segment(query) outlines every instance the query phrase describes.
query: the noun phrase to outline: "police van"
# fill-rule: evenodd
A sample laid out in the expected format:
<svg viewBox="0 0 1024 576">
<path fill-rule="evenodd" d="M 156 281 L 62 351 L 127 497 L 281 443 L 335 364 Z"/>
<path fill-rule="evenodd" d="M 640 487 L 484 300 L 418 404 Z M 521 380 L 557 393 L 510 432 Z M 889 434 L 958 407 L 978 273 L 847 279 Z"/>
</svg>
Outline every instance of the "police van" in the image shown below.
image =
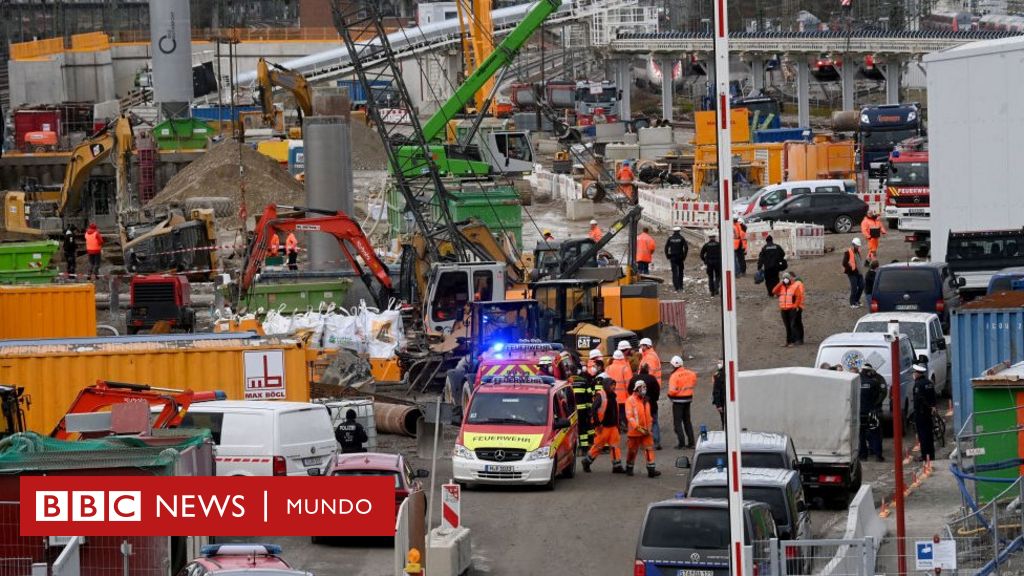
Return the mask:
<svg viewBox="0 0 1024 576">
<path fill-rule="evenodd" d="M 453 473 L 456 483 L 465 486 L 476 484 L 513 484 L 540 485 L 553 490 L 557 477 L 572 478 L 576 472 L 576 453 L 578 445 L 577 415 L 572 385 L 548 376 L 485 376 L 472 396 L 463 418 L 453 454 Z"/>
</svg>

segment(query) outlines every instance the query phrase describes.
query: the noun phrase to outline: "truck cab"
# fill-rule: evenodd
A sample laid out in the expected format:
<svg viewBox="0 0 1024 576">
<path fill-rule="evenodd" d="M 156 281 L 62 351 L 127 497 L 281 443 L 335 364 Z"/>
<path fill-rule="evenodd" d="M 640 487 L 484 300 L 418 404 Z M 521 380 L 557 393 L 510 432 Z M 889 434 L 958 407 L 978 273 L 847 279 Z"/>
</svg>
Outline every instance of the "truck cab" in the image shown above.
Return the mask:
<svg viewBox="0 0 1024 576">
<path fill-rule="evenodd" d="M 869 171 L 869 178 L 880 178 L 883 174 L 890 155 L 899 143 L 911 138 L 922 135 L 923 129 L 920 107 L 915 103 L 908 104 L 893 104 L 865 107 L 861 109 L 858 138 L 860 153 L 860 169 Z"/>
<path fill-rule="evenodd" d="M 929 187 L 928 152 L 926 148 L 921 150 L 894 150 L 890 155 L 885 177 L 885 200 L 884 215 L 891 228 L 910 231 L 929 231 L 930 202 Z"/>
</svg>

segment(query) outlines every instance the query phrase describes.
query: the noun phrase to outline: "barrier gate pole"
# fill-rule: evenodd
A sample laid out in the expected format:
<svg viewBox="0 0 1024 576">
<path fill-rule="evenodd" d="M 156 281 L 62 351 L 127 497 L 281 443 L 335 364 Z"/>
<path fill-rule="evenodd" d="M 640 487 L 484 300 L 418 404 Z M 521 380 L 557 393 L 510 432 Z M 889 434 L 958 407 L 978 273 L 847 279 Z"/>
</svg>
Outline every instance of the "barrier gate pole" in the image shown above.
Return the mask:
<svg viewBox="0 0 1024 576">
<path fill-rule="evenodd" d="M 719 180 L 719 219 L 722 259 L 722 332 L 726 386 L 726 429 L 731 551 L 730 557 L 731 575 L 742 576 L 746 565 L 743 556 L 744 547 L 743 502 L 741 478 L 740 438 L 741 426 L 737 385 L 738 361 L 737 322 L 734 254 L 732 249 L 734 236 L 731 220 L 731 177 L 732 173 L 729 75 L 728 0 L 715 0 L 715 18 L 714 47 L 717 123 L 717 156 Z M 667 75 L 672 72 L 663 70 Z"/>
</svg>

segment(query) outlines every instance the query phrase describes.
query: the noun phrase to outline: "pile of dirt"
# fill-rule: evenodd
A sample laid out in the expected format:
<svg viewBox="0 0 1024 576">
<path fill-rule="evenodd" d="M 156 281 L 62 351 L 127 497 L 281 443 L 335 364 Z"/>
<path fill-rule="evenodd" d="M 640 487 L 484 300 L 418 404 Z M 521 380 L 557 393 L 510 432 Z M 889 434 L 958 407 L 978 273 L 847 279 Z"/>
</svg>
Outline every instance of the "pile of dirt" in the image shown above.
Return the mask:
<svg viewBox="0 0 1024 576">
<path fill-rule="evenodd" d="M 383 141 L 375 129 L 354 117 L 350 124 L 350 135 L 352 166 L 353 170 L 385 170 L 387 165 L 387 156 Z"/>
<path fill-rule="evenodd" d="M 218 218 L 218 226 L 223 227 L 237 227 L 240 223 L 237 215 L 242 196 L 242 186 L 249 216 L 260 214 L 267 204 L 302 205 L 305 200 L 304 187 L 275 161 L 246 145 L 240 145 L 231 139 L 216 145 L 175 175 L 151 201 L 148 206 L 182 204 L 189 198 L 204 197 L 225 197 L 233 202 L 232 216 Z M 244 169 L 240 177 L 239 158 Z"/>
</svg>

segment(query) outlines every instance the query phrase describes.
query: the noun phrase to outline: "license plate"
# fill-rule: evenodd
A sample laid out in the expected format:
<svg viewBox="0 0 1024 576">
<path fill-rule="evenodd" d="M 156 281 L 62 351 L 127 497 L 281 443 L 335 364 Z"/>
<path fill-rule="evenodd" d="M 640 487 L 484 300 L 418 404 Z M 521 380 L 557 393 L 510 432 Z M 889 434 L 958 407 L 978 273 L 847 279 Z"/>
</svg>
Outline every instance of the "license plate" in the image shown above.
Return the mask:
<svg viewBox="0 0 1024 576">
<path fill-rule="evenodd" d="M 914 304 L 902 304 L 900 305 L 896 305 L 895 308 L 897 310 L 918 310 L 918 305 Z"/>
<path fill-rule="evenodd" d="M 511 465 L 485 465 L 485 472 L 506 473 L 510 473 L 514 471 L 514 467 Z"/>
<path fill-rule="evenodd" d="M 321 472 L 319 468 L 311 468 L 307 470 L 307 472 L 309 476 L 320 476 Z"/>
<path fill-rule="evenodd" d="M 319 466 L 322 462 L 322 457 L 312 457 L 310 458 L 303 458 L 302 461 L 303 466 L 308 467 L 315 466 Z"/>
<path fill-rule="evenodd" d="M 676 576 L 713 576 L 714 572 L 710 570 L 702 570 L 682 569 L 676 571 Z"/>
<path fill-rule="evenodd" d="M 909 209 L 907 213 L 911 215 L 921 215 L 921 216 L 930 214 L 928 209 L 923 209 L 917 208 L 919 209 Z"/>
</svg>

